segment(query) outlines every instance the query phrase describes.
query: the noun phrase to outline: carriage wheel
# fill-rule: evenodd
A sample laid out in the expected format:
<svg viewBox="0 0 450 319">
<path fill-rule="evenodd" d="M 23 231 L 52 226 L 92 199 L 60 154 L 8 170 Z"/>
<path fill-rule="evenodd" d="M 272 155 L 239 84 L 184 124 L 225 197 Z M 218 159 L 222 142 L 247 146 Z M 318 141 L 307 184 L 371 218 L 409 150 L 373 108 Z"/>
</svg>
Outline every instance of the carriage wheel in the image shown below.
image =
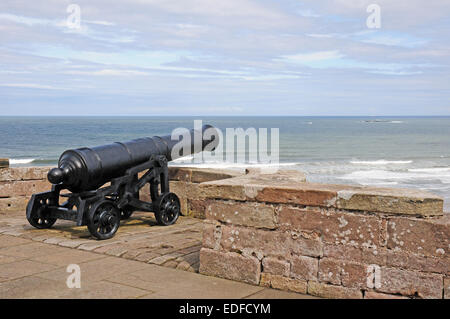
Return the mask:
<svg viewBox="0 0 450 319">
<path fill-rule="evenodd" d="M 159 225 L 163 225 L 166 226 L 174 224 L 178 218 L 180 214 L 180 202 L 178 197 L 176 194 L 169 192 L 170 193 L 165 193 L 160 196 L 157 200 L 155 204 L 155 216 L 157 221 Z"/>
<path fill-rule="evenodd" d="M 40 200 L 33 201 L 35 202 L 30 201 L 27 206 L 33 205 L 31 213 L 29 217 L 27 216 L 28 222 L 34 227 L 40 229 L 44 229 L 49 228 L 56 222 L 57 218 L 49 218 L 48 215 L 49 211 L 45 200 Z M 28 211 L 28 206 L 27 208 Z"/>
<path fill-rule="evenodd" d="M 112 201 L 108 200 L 100 200 L 92 206 L 89 212 L 88 225 L 88 229 L 91 234 L 98 239 L 102 240 L 112 238 L 116 232 L 120 224 L 120 212 L 116 205 Z"/>
</svg>

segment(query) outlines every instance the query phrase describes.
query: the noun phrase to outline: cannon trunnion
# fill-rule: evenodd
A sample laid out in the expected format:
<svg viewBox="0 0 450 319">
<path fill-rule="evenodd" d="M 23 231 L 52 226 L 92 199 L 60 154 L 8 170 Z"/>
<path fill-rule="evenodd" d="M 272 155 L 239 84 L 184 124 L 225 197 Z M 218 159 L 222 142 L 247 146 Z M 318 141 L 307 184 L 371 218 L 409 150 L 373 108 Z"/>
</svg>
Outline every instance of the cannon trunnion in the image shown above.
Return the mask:
<svg viewBox="0 0 450 319">
<path fill-rule="evenodd" d="M 49 181 L 53 184 L 51 191 L 33 194 L 27 206 L 26 216 L 31 225 L 39 229 L 50 228 L 58 219 L 73 220 L 78 226 L 87 225 L 89 232 L 95 237 L 100 240 L 112 238 L 120 225 L 120 220 L 129 218 L 135 210 L 153 212 L 158 224 L 167 226 L 175 223 L 181 213 L 179 200 L 176 194 L 169 191 L 168 161 L 197 152 L 204 150 L 209 144 L 209 150 L 213 150 L 218 143 L 218 135 L 213 127 L 205 125 L 202 130 L 197 132 L 191 130 L 189 147 L 182 148 L 180 152 L 172 152 L 175 145 L 180 141 L 172 140 L 170 136 L 139 139 L 123 143 L 117 143 L 91 148 L 83 148 L 64 152 L 59 159 L 58 167 L 50 170 L 48 174 Z M 139 191 L 148 184 L 151 202 L 139 200 Z M 205 131 L 212 130 L 207 135 L 212 137 L 207 139 L 203 138 Z M 60 197 L 67 198 L 64 202 L 60 204 Z M 66 189 L 72 193 L 60 193 Z M 202 136 L 198 141 L 193 136 Z M 110 185 L 104 186 L 108 181 Z"/>
</svg>

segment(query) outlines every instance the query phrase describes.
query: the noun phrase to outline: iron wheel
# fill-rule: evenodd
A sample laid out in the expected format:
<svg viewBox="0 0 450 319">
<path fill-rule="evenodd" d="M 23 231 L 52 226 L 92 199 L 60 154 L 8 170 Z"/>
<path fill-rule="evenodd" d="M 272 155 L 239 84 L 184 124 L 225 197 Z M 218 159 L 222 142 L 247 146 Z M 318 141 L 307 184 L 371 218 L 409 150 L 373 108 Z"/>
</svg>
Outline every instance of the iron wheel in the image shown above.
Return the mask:
<svg viewBox="0 0 450 319">
<path fill-rule="evenodd" d="M 113 237 L 120 225 L 120 212 L 116 205 L 112 201 L 108 200 L 100 200 L 92 206 L 89 212 L 88 225 L 88 229 L 92 236 L 93 236 L 100 240 L 109 239 Z"/>
<path fill-rule="evenodd" d="M 56 222 L 57 218 L 49 218 L 48 215 L 49 212 L 46 200 L 42 199 L 34 202 L 34 204 L 30 201 L 27 206 L 27 210 L 30 205 L 33 205 L 31 213 L 29 217 L 27 216 L 28 222 L 34 227 L 40 229 L 45 229 L 49 228 Z"/>
<path fill-rule="evenodd" d="M 175 194 L 170 192 L 162 194 L 157 200 L 155 206 L 155 217 L 159 225 L 163 225 L 166 226 L 174 224 L 177 220 L 180 214 L 180 202 L 178 196 Z"/>
</svg>

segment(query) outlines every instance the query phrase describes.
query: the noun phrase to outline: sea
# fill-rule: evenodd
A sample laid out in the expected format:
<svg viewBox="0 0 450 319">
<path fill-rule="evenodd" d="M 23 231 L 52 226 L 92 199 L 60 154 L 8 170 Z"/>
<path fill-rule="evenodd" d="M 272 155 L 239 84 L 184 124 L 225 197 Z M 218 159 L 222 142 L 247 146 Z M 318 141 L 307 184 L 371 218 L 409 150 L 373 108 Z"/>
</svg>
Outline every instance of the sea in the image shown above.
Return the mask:
<svg viewBox="0 0 450 319">
<path fill-rule="evenodd" d="M 55 165 L 60 154 L 66 149 L 99 145 L 142 137 L 150 137 L 156 135 L 168 135 L 176 128 L 194 128 L 194 120 L 200 120 L 205 124 L 214 125 L 225 133 L 227 128 L 259 129 L 266 128 L 270 134 L 272 128 L 278 128 L 279 136 L 279 163 L 282 168 L 298 170 L 306 173 L 308 181 L 326 183 L 412 188 L 426 190 L 444 198 L 444 210 L 450 213 L 450 117 L 302 117 L 298 116 L 280 117 L 239 117 L 235 116 L 225 117 L 161 117 L 137 116 L 135 117 L 0 117 L 0 158 L 11 158 L 11 166 L 28 166 Z M 241 169 L 245 166 L 256 166 L 263 167 L 270 164 L 247 160 L 243 163 L 236 163 L 235 159 L 226 161 L 220 160 L 191 164 L 185 159 L 171 164 L 178 165 Z"/>
</svg>

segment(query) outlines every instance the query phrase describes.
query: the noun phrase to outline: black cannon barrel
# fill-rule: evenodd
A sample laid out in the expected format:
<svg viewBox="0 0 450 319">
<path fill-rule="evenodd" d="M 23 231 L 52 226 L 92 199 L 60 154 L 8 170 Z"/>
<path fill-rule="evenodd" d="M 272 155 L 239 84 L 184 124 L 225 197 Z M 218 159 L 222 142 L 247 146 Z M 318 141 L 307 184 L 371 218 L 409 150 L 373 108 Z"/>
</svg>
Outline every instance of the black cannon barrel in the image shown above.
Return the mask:
<svg viewBox="0 0 450 319">
<path fill-rule="evenodd" d="M 48 174 L 48 180 L 53 184 L 58 184 L 62 183 L 66 188 L 75 193 L 92 190 L 96 189 L 112 179 L 123 175 L 127 169 L 148 161 L 151 156 L 164 155 L 168 161 L 181 157 L 203 151 L 208 144 L 211 151 L 218 143 L 218 134 L 214 127 L 208 125 L 204 125 L 201 130 L 190 130 L 190 147 L 181 148 L 177 154 L 172 154 L 175 145 L 181 142 L 183 138 L 173 140 L 170 135 L 161 137 L 157 136 L 150 138 L 141 138 L 122 143 L 118 142 L 106 145 L 89 148 L 82 148 L 65 151 L 60 157 L 58 163 L 58 167 L 50 170 Z M 208 132 L 208 138 L 205 138 L 204 134 L 207 129 L 214 130 Z"/>
</svg>

